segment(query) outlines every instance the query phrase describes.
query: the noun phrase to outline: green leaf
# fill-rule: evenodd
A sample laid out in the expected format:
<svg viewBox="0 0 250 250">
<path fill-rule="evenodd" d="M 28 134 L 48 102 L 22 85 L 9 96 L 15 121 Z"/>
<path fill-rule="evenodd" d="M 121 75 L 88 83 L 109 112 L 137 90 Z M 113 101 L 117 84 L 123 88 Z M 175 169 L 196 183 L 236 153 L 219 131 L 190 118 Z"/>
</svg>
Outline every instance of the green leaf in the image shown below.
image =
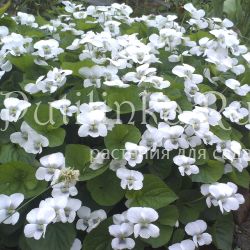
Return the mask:
<svg viewBox="0 0 250 250">
<path fill-rule="evenodd" d="M 105 145 L 112 154 L 113 157 L 117 159 L 118 158 L 122 160 L 126 141 L 127 142 L 138 143 L 141 137 L 141 135 L 140 131 L 136 127 L 132 125 L 118 124 L 112 129 L 104 139 Z"/>
<path fill-rule="evenodd" d="M 66 165 L 75 169 L 78 169 L 80 172 L 80 179 L 84 176 L 86 165 L 91 159 L 91 151 L 89 147 L 84 145 L 74 144 L 68 144 L 66 147 L 65 153 Z"/>
<path fill-rule="evenodd" d="M 212 132 L 222 140 L 229 140 L 231 139 L 231 135 L 232 131 L 230 128 L 230 130 L 226 130 L 221 127 L 219 125 L 217 126 L 213 126 L 210 128 L 211 132 Z M 226 128 L 229 128 L 227 127 L 229 126 L 225 125 Z"/>
<path fill-rule="evenodd" d="M 135 22 L 129 25 L 125 24 L 126 23 L 121 24 L 121 27 L 120 25 L 123 34 L 132 34 L 136 33 L 141 37 L 147 37 L 148 32 L 148 28 L 146 24 L 142 22 Z"/>
<path fill-rule="evenodd" d="M 200 213 L 206 209 L 207 205 L 206 207 L 205 197 L 201 195 L 200 190 L 196 188 L 197 189 L 182 189 L 178 194 L 180 198 L 177 202 L 178 211 L 180 211 L 179 216 L 179 220 L 181 223 L 186 224 L 199 218 L 200 217 Z"/>
<path fill-rule="evenodd" d="M 36 240 L 32 238 L 27 238 L 25 239 L 27 246 L 28 246 L 33 250 L 63 250 L 70 249 L 76 236 L 76 233 L 74 224 L 64 223 L 54 223 L 56 224 L 52 224 L 48 225 L 46 232 L 45 238 L 41 238 L 40 240 Z M 21 250 L 25 250 L 27 249 L 23 249 Z"/>
<path fill-rule="evenodd" d="M 67 99 L 68 99 L 73 103 L 71 104 L 84 103 L 88 103 L 91 101 L 99 101 L 99 98 L 98 93 L 96 89 L 92 87 L 84 88 L 82 87 L 82 83 L 81 86 L 79 89 L 73 89 L 68 93 L 67 94 Z"/>
<path fill-rule="evenodd" d="M 35 177 L 35 175 L 36 169 L 26 163 L 20 162 L 12 162 L 0 165 L 0 193 L 9 195 L 18 192 L 23 193 L 26 198 L 32 197 L 42 192 L 46 187 L 47 183 L 45 182 L 38 181 Z"/>
<path fill-rule="evenodd" d="M 112 223 L 112 218 L 108 218 L 108 219 L 100 223 L 100 225 L 89 233 L 85 238 L 83 242 L 83 250 L 112 250 L 111 243 L 111 239 L 112 239 L 109 233 L 108 228 Z"/>
<path fill-rule="evenodd" d="M 85 61 L 71 62 L 64 62 L 61 64 L 61 68 L 64 69 L 71 70 L 73 71 L 72 75 L 77 76 L 83 78 L 83 76 L 79 73 L 79 69 L 83 67 L 91 67 L 95 65 L 91 60 L 83 60 Z"/>
<path fill-rule="evenodd" d="M 0 163 L 7 163 L 13 161 L 20 161 L 28 163 L 33 163 L 35 159 L 35 155 L 26 153 L 23 149 L 16 145 L 12 144 L 3 144 L 5 145 L 0 145 Z"/>
<path fill-rule="evenodd" d="M 114 172 L 108 171 L 103 174 L 87 182 L 87 188 L 89 191 L 92 197 L 99 205 L 106 206 L 110 206 L 114 205 L 120 201 L 124 196 L 125 192 L 120 186 L 120 181 L 116 176 Z"/>
<path fill-rule="evenodd" d="M 49 141 L 49 147 L 57 147 L 63 144 L 64 142 L 64 141 L 66 134 L 65 130 L 62 128 L 56 128 L 58 129 L 49 130 L 45 132 L 41 132 L 41 134 L 45 136 Z"/>
<path fill-rule="evenodd" d="M 25 73 L 25 72 L 29 72 L 34 65 L 34 61 L 35 57 L 29 54 L 25 54 L 17 57 L 12 56 L 8 56 L 9 61 L 14 65 L 20 70 Z"/>
<path fill-rule="evenodd" d="M 110 108 L 115 111 L 119 114 L 131 113 L 132 112 L 142 110 L 142 102 L 139 96 L 140 96 L 140 89 L 136 86 L 131 85 L 130 87 L 121 89 L 121 88 L 112 87 L 106 89 L 106 93 L 103 96 L 107 103 Z"/>
<path fill-rule="evenodd" d="M 15 21 L 9 16 L 5 15 L 6 16 L 2 16 L 0 19 L 0 26 L 7 26 L 11 31 L 14 30 L 17 25 Z"/>
<path fill-rule="evenodd" d="M 180 242 L 184 239 L 185 233 L 184 229 L 180 228 L 179 228 L 175 230 L 173 234 L 172 241 L 173 245 L 174 243 L 178 243 Z"/>
<path fill-rule="evenodd" d="M 222 1 L 222 5 L 224 1 L 224 6 L 223 11 L 229 16 L 231 17 L 229 18 L 235 18 L 235 16 L 236 12 L 235 14 L 237 7 L 237 0 L 220 0 L 221 3 Z"/>
<path fill-rule="evenodd" d="M 143 241 L 149 244 L 154 248 L 157 248 L 163 246 L 167 244 L 171 238 L 173 230 L 173 228 L 169 226 L 161 225 L 157 225 L 160 229 L 160 236 L 156 238 L 143 239 Z"/>
<path fill-rule="evenodd" d="M 179 106 L 181 110 L 186 110 L 186 111 L 190 110 L 190 112 L 193 108 L 192 103 L 186 98 L 187 97 L 183 95 L 182 97 L 177 100 L 176 99 L 178 106 L 179 104 Z"/>
<path fill-rule="evenodd" d="M 0 16 L 4 14 L 9 8 L 11 4 L 11 0 L 10 0 L 4 4 L 0 9 Z"/>
<path fill-rule="evenodd" d="M 247 189 L 249 188 L 250 180 L 250 176 L 247 170 L 245 169 L 241 172 L 240 172 L 237 170 L 233 170 L 233 172 L 229 173 L 228 176 L 229 177 L 231 181 L 240 186 Z"/>
<path fill-rule="evenodd" d="M 192 175 L 192 181 L 196 182 L 207 183 L 213 183 L 217 181 L 221 178 L 224 173 L 224 164 L 221 162 L 214 160 L 209 160 L 206 165 L 203 165 L 199 167 L 199 173 L 195 175 Z"/>
<path fill-rule="evenodd" d="M 232 249 L 233 238 L 234 226 L 233 218 L 232 214 L 230 214 L 223 216 L 219 217 L 217 221 L 215 223 L 212 228 L 212 233 L 213 241 L 217 248 L 221 250 L 227 250 Z"/>
<path fill-rule="evenodd" d="M 159 159 L 154 159 L 153 161 L 147 160 L 149 161 L 148 168 L 151 174 L 153 174 L 160 177 L 162 179 L 164 179 L 170 175 L 172 168 L 173 163 L 172 158 L 173 157 L 168 158 L 170 157 L 162 158 L 165 156 L 160 156 L 160 158 L 156 157 Z"/>
<path fill-rule="evenodd" d="M 177 207 L 173 205 L 172 205 L 165 207 L 158 210 L 159 216 L 159 222 L 161 225 L 174 226 L 175 226 L 176 223 L 178 219 L 179 215 L 179 213 Z"/>
<path fill-rule="evenodd" d="M 185 205 L 178 206 L 179 211 L 181 211 L 179 219 L 181 223 L 186 224 L 192 221 L 194 221 L 198 219 L 200 215 L 201 211 L 201 208 L 199 204 L 183 204 Z"/>
<path fill-rule="evenodd" d="M 39 103 L 37 105 L 33 105 L 29 108 L 24 117 L 24 120 L 34 129 L 38 132 L 41 131 L 47 131 L 52 130 L 58 128 L 65 123 L 66 123 L 66 119 L 64 122 L 64 118 L 60 111 L 51 107 L 47 104 L 43 104 Z"/>
<path fill-rule="evenodd" d="M 225 0 L 212 0 L 212 3 L 211 3 L 213 7 L 213 16 L 218 17 L 223 17 L 223 5 Z"/>
<path fill-rule="evenodd" d="M 201 39 L 205 37 L 212 38 L 214 37 L 209 33 L 209 32 L 201 30 L 197 31 L 199 32 L 192 33 L 189 35 L 190 39 L 195 41 L 199 41 Z"/>
<path fill-rule="evenodd" d="M 22 34 L 23 36 L 32 37 L 40 38 L 40 39 L 45 36 L 45 32 L 44 34 L 42 31 L 32 27 L 25 25 L 18 25 L 17 32 L 18 33 Z"/>
<path fill-rule="evenodd" d="M 109 165 L 107 164 L 105 165 L 100 168 L 96 170 L 92 170 L 91 168 L 87 167 L 85 169 L 83 175 L 80 176 L 80 180 L 83 181 L 91 180 L 92 179 L 104 173 L 109 167 Z"/>
<path fill-rule="evenodd" d="M 0 132 L 1 134 L 0 139 L 0 143 L 3 144 L 10 142 L 10 135 L 15 132 L 16 132 L 15 127 L 10 124 L 5 124 L 5 122 L 1 120 L 0 121 Z M 0 100 L 1 103 L 3 101 L 1 100 Z"/>
<path fill-rule="evenodd" d="M 89 16 L 87 18 L 83 20 L 84 19 L 74 19 L 74 23 L 76 24 L 76 28 L 80 30 L 87 30 L 95 28 L 98 24 L 94 22 L 95 20 L 96 19 Z"/>
<path fill-rule="evenodd" d="M 231 139 L 232 140 L 241 141 L 243 137 L 242 133 L 236 129 L 234 128 L 232 128 Z"/>
<path fill-rule="evenodd" d="M 130 207 L 137 206 L 146 207 L 150 207 L 156 209 L 158 209 L 166 206 L 173 202 L 178 198 L 174 192 L 158 177 L 153 175 L 145 174 L 144 176 L 143 187 L 141 190 L 137 191 L 129 191 L 125 194 L 127 198 L 132 200 L 131 204 L 130 202 Z"/>
</svg>

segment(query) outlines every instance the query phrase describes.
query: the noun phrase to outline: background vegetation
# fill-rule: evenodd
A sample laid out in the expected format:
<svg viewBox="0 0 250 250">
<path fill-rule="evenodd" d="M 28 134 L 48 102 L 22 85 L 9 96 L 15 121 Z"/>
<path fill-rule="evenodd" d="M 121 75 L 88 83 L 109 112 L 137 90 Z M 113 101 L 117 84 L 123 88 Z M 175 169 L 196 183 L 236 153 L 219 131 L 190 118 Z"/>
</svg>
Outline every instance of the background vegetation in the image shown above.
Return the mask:
<svg viewBox="0 0 250 250">
<path fill-rule="evenodd" d="M 233 21 L 237 27 L 237 31 L 246 44 L 250 44 L 250 0 L 103 0 L 74 0 L 75 2 L 80 3 L 85 3 L 90 2 L 97 3 L 101 2 L 106 4 L 114 2 L 124 2 L 134 8 L 134 15 L 148 14 L 153 13 L 158 13 L 162 14 L 167 13 L 177 13 L 180 19 L 184 18 L 183 17 L 183 5 L 188 2 L 192 2 L 197 8 L 201 8 L 205 9 L 209 16 L 226 17 Z M 22 11 L 42 15 L 47 18 L 52 15 L 55 8 L 59 1 L 60 0 L 4 0 L 1 6 L 3 9 L 7 8 L 9 12 L 14 13 L 18 11 Z"/>
</svg>

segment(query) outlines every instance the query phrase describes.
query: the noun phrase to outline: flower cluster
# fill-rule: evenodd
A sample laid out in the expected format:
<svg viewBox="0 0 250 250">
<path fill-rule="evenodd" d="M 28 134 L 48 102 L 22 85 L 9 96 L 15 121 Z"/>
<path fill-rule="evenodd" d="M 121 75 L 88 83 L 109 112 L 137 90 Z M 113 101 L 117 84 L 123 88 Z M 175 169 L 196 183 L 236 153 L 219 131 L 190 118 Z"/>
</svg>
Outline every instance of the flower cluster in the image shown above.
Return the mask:
<svg viewBox="0 0 250 250">
<path fill-rule="evenodd" d="M 109 226 L 109 233 L 115 237 L 112 241 L 112 249 L 133 249 L 135 246 L 135 242 L 132 238 L 128 238 L 133 234 L 136 239 L 139 235 L 142 238 L 147 239 L 151 237 L 156 239 L 159 235 L 160 231 L 158 227 L 151 223 L 158 219 L 158 213 L 154 209 L 145 207 L 131 207 L 126 211 L 121 214 L 114 215 L 113 218 L 114 225 Z"/>
<path fill-rule="evenodd" d="M 215 206 L 219 206 L 221 212 L 229 212 L 232 210 L 238 210 L 240 205 L 244 203 L 245 201 L 244 196 L 238 193 L 237 192 L 237 186 L 233 183 L 229 182 L 227 183 L 215 183 L 210 185 L 208 184 L 203 184 L 201 187 L 201 193 L 205 196 L 207 196 L 206 201 L 208 207 Z"/>
</svg>

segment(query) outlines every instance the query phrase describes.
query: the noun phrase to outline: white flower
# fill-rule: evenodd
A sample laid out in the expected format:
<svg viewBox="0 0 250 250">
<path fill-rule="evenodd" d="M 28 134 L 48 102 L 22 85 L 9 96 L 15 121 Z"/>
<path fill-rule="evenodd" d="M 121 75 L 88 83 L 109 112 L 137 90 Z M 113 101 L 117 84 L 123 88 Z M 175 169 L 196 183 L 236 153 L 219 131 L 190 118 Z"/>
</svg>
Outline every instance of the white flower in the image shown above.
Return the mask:
<svg viewBox="0 0 250 250">
<path fill-rule="evenodd" d="M 77 238 L 76 238 L 73 243 L 70 249 L 71 250 L 81 250 L 82 249 L 82 245 L 81 241 Z"/>
<path fill-rule="evenodd" d="M 77 230 L 80 230 L 85 231 L 88 227 L 89 226 L 88 223 L 89 217 L 90 219 L 91 212 L 90 208 L 83 206 L 77 211 L 77 214 L 80 219 L 77 222 L 76 226 Z"/>
<path fill-rule="evenodd" d="M 155 74 L 156 73 L 156 69 L 154 68 L 149 68 L 149 64 L 144 64 L 136 68 L 136 72 L 130 72 L 125 75 L 124 76 L 123 80 L 127 81 L 131 81 L 139 84 L 143 82 L 147 82 L 147 78 Z"/>
<path fill-rule="evenodd" d="M 199 19 L 205 16 L 205 11 L 201 9 L 199 10 L 198 10 L 194 7 L 192 3 L 188 3 L 184 5 L 184 9 L 188 11 L 191 14 L 192 18 L 197 19 Z"/>
<path fill-rule="evenodd" d="M 82 137 L 90 136 L 93 137 L 98 137 L 100 136 L 105 137 L 107 134 L 108 129 L 105 123 L 106 121 L 106 117 L 104 112 L 100 110 L 93 110 L 93 111 L 86 113 L 81 113 L 77 116 L 77 120 L 81 125 L 78 131 L 79 136 Z"/>
<path fill-rule="evenodd" d="M 104 24 L 104 31 L 109 32 L 114 36 L 115 36 L 119 35 L 120 31 L 119 25 L 120 27 L 121 23 L 116 21 L 106 21 Z"/>
<path fill-rule="evenodd" d="M 139 171 L 129 170 L 125 168 L 119 168 L 116 173 L 117 177 L 121 179 L 121 187 L 124 189 L 128 188 L 130 190 L 138 190 L 142 189 L 143 185 L 143 181 L 144 177 L 143 176 Z"/>
<path fill-rule="evenodd" d="M 58 197 L 54 197 L 48 198 L 40 202 L 39 207 L 50 207 L 54 209 L 56 213 L 56 217 L 53 220 L 54 224 L 56 222 L 60 222 L 60 221 L 64 223 L 67 221 L 66 218 L 65 214 L 65 210 L 64 210 L 66 206 L 68 201 L 68 197 L 64 196 L 56 196 Z"/>
<path fill-rule="evenodd" d="M 163 140 L 164 146 L 164 148 L 169 151 L 174 150 L 172 149 L 184 148 L 188 148 L 189 146 L 189 145 L 184 136 L 183 137 L 184 129 L 183 127 L 178 125 L 170 127 L 165 123 L 159 123 L 159 130 L 162 134 L 164 141 Z"/>
<path fill-rule="evenodd" d="M 36 173 L 36 177 L 38 180 L 42 180 L 51 181 L 56 177 L 58 178 L 61 169 L 65 167 L 65 159 L 63 154 L 59 152 L 60 153 L 54 153 L 40 158 L 40 162 L 41 166 L 37 169 Z"/>
<path fill-rule="evenodd" d="M 103 210 L 102 209 L 91 212 L 90 208 L 83 206 L 77 211 L 77 214 L 80 219 L 77 221 L 76 226 L 76 228 L 79 230 L 85 231 L 85 229 L 88 233 L 95 228 L 104 220 L 107 218 L 107 215 L 105 211 Z"/>
<path fill-rule="evenodd" d="M 180 121 L 191 126 L 194 131 L 196 135 L 201 136 L 205 133 L 209 131 L 209 125 L 207 116 L 200 112 L 194 111 L 185 111 L 178 116 L 178 117 Z"/>
<path fill-rule="evenodd" d="M 35 23 L 35 17 L 33 15 L 22 12 L 17 12 L 17 16 L 15 18 L 16 22 L 20 23 L 21 25 L 25 25 L 30 26 L 36 28 L 39 26 L 37 25 L 39 24 Z"/>
<path fill-rule="evenodd" d="M 206 50 L 212 46 L 212 41 L 210 41 L 208 37 L 204 37 L 200 39 L 198 43 L 199 43 L 199 46 L 195 46 L 190 49 L 190 53 L 195 55 L 200 56 L 206 52 Z M 209 72 L 210 74 L 210 71 Z"/>
<path fill-rule="evenodd" d="M 24 199 L 24 195 L 20 193 L 16 193 L 9 196 L 2 194 L 0 196 L 0 223 L 9 224 L 15 225 L 19 219 L 19 212 L 16 212 L 16 208 L 22 203 Z"/>
<path fill-rule="evenodd" d="M 195 68 L 189 65 L 185 64 L 181 65 L 183 66 L 179 65 L 175 66 L 172 70 L 172 73 L 180 77 L 185 79 L 185 83 L 190 84 L 198 84 L 202 82 L 203 80 L 203 79 L 202 75 L 194 74 Z"/>
<path fill-rule="evenodd" d="M 22 147 L 25 147 L 25 144 L 28 142 L 29 136 L 32 132 L 33 129 L 25 122 L 23 122 L 20 129 L 22 131 L 20 132 L 16 132 L 11 134 L 10 137 L 11 142 L 14 143 L 18 144 Z"/>
<path fill-rule="evenodd" d="M 210 93 L 205 94 L 197 92 L 194 96 L 194 100 L 195 104 L 202 106 L 207 107 L 215 103 L 216 102 L 216 98 L 214 94 Z"/>
<path fill-rule="evenodd" d="M 77 9 L 81 9 L 82 7 L 82 5 L 76 5 L 76 4 L 69 1 L 62 1 L 62 4 L 66 5 L 65 6 L 65 11 L 69 12 L 70 13 L 74 13 Z"/>
<path fill-rule="evenodd" d="M 53 208 L 44 206 L 46 207 L 42 207 L 33 209 L 28 213 L 26 218 L 28 222 L 29 223 L 25 225 L 24 229 L 24 233 L 27 238 L 35 238 L 33 239 L 39 240 L 42 236 L 45 237 L 45 234 L 47 226 L 53 221 L 56 216 L 56 214 Z"/>
<path fill-rule="evenodd" d="M 62 87 L 66 82 L 66 76 L 72 74 L 72 71 L 70 70 L 62 70 L 57 68 L 53 68 L 53 70 L 52 70 L 47 73 L 47 77 L 43 76 L 40 76 L 36 81 L 36 83 L 30 83 L 26 85 L 24 89 L 31 94 L 35 94 L 41 91 L 44 93 L 48 93 L 46 92 L 52 93 L 56 92 L 58 88 Z"/>
<path fill-rule="evenodd" d="M 155 92 L 150 95 L 149 104 L 149 108 L 155 110 L 153 111 L 160 112 L 162 109 L 162 105 L 166 102 L 170 101 L 168 97 L 161 92 Z"/>
<path fill-rule="evenodd" d="M 246 108 L 242 108 L 240 102 L 236 101 L 233 101 L 228 107 L 227 106 L 223 112 L 223 115 L 228 118 L 229 118 L 231 122 L 238 123 L 239 123 L 240 120 L 247 116 L 248 116 L 249 113 L 247 109 Z"/>
<path fill-rule="evenodd" d="M 150 95 L 149 106 L 149 108 L 155 111 L 156 112 L 160 113 L 160 118 L 167 122 L 169 120 L 173 120 L 176 118 L 176 114 L 177 104 L 175 101 L 170 101 L 167 96 L 165 96 L 161 93 L 157 93 L 157 92 Z"/>
<path fill-rule="evenodd" d="M 67 183 L 61 182 L 59 183 L 58 183 L 54 185 L 53 184 L 52 196 L 55 197 L 60 196 L 64 196 L 68 197 L 71 196 L 75 196 L 79 193 L 78 192 L 74 184 Z"/>
<path fill-rule="evenodd" d="M 128 162 L 128 163 L 131 167 L 135 167 L 137 165 L 135 164 L 140 164 L 143 160 L 143 155 L 147 153 L 147 148 L 143 146 L 139 146 L 135 144 L 130 142 L 126 142 L 125 145 L 126 153 L 125 151 L 124 157 Z"/>
<path fill-rule="evenodd" d="M 186 175 L 197 174 L 199 173 L 199 169 L 195 164 L 194 166 L 195 160 L 194 158 L 187 157 L 183 155 L 178 155 L 173 158 L 174 163 L 179 166 L 178 168 L 182 176 Z"/>
<path fill-rule="evenodd" d="M 177 31 L 171 27 L 172 28 L 166 28 L 160 29 L 159 35 L 155 34 L 150 35 L 149 39 L 152 44 L 155 48 L 163 48 L 167 51 L 173 51 L 177 46 L 181 44 L 182 40 L 183 33 L 179 31 Z"/>
<path fill-rule="evenodd" d="M 124 82 L 119 79 L 114 79 L 116 80 L 112 80 L 103 82 L 103 84 L 108 86 L 113 87 L 126 88 L 130 86 L 129 84 L 122 83 Z"/>
<path fill-rule="evenodd" d="M 78 12 L 73 12 L 73 14 L 74 18 L 79 19 L 85 19 L 87 17 L 87 13 L 84 11 L 76 11 Z"/>
<path fill-rule="evenodd" d="M 195 135 L 195 132 L 191 126 L 189 126 L 185 129 L 185 133 L 184 135 L 186 140 L 189 144 L 191 147 L 195 147 L 201 145 L 202 142 L 199 136 Z"/>
<path fill-rule="evenodd" d="M 49 142 L 47 138 L 42 135 L 39 134 L 34 130 L 25 122 L 23 122 L 20 129 L 21 129 L 21 132 L 16 132 L 11 134 L 10 137 L 11 142 L 14 143 L 18 144 L 28 153 L 36 154 L 42 152 L 42 147 L 47 147 L 49 144 Z"/>
<path fill-rule="evenodd" d="M 59 42 L 54 39 L 51 39 L 47 40 L 41 40 L 37 42 L 34 44 L 34 48 L 38 50 L 32 54 L 37 55 L 45 59 L 45 60 L 52 59 L 56 57 L 64 51 L 62 48 L 59 48 Z"/>
<path fill-rule="evenodd" d="M 10 35 L 4 36 L 1 40 L 3 44 L 1 51 L 4 53 L 8 52 L 9 53 L 14 56 L 19 56 L 25 53 L 29 52 L 29 48 L 31 44 L 32 40 L 32 38 L 24 38 L 22 35 L 18 34 L 12 32 Z"/>
<path fill-rule="evenodd" d="M 19 118 L 23 111 L 32 105 L 29 102 L 24 100 L 20 100 L 17 98 L 10 97 L 5 99 L 4 102 L 5 109 L 2 109 L 0 114 L 0 118 L 5 121 L 16 122 Z"/>
<path fill-rule="evenodd" d="M 220 142 L 219 136 L 218 138 L 216 135 L 214 135 L 211 131 L 207 131 L 209 132 L 204 133 L 202 140 L 203 140 L 204 144 L 208 145 L 212 145 L 216 143 Z"/>
<path fill-rule="evenodd" d="M 232 210 L 238 210 L 240 205 L 244 203 L 245 201 L 244 197 L 241 194 L 237 193 L 237 186 L 234 184 L 230 182 L 226 183 L 228 184 L 222 183 L 215 183 L 210 185 L 208 184 L 203 184 L 201 187 L 201 193 L 206 196 L 207 196 L 206 202 L 208 207 L 212 207 L 210 205 L 219 206 L 221 212 L 224 213 L 224 211 L 229 212 Z"/>
<path fill-rule="evenodd" d="M 66 220 L 65 222 L 71 223 L 75 220 L 76 214 L 76 212 L 80 209 L 82 202 L 78 199 L 68 198 L 67 203 L 64 209 Z"/>
<path fill-rule="evenodd" d="M 97 65 L 96 65 L 91 68 L 85 67 L 79 69 L 79 74 L 83 75 L 86 79 L 84 81 L 84 87 L 86 88 L 92 86 L 96 86 L 94 87 L 100 88 L 101 86 L 101 78 L 104 74 L 105 70 L 105 67 Z"/>
<path fill-rule="evenodd" d="M 137 238 L 139 236 L 146 239 L 151 238 L 149 237 L 155 238 L 159 236 L 160 232 L 159 228 L 155 225 L 151 223 L 155 221 L 158 219 L 158 214 L 154 209 L 145 207 L 133 207 L 128 209 L 127 213 L 127 217 L 130 222 L 135 224 L 134 227 L 134 236 Z"/>
<path fill-rule="evenodd" d="M 113 215 L 113 223 L 117 225 L 120 225 L 124 223 L 130 223 L 127 217 L 127 211 L 125 211 L 121 214 L 117 214 Z"/>
<path fill-rule="evenodd" d="M 42 148 L 44 147 L 48 147 L 49 146 L 49 142 L 47 138 L 44 136 L 35 132 L 36 131 L 32 131 L 32 133 L 30 133 L 28 141 L 25 145 L 24 148 L 27 153 L 37 154 L 42 152 Z"/>
<path fill-rule="evenodd" d="M 133 249 L 135 246 L 135 242 L 132 238 L 128 238 L 129 236 L 133 234 L 133 226 L 127 223 L 124 223 L 120 225 L 113 225 L 109 226 L 109 232 L 112 236 L 116 237 L 112 240 L 111 244 L 113 249 L 121 250 L 124 249 Z"/>
<path fill-rule="evenodd" d="M 216 110 L 208 107 L 203 107 L 195 106 L 194 110 L 192 111 L 195 112 L 198 116 L 202 116 L 206 117 L 206 119 L 209 125 L 214 126 L 219 125 L 222 118 L 221 114 Z"/>
<path fill-rule="evenodd" d="M 172 250 L 195 250 L 195 245 L 193 241 L 191 240 L 183 240 L 182 242 L 173 244 L 174 245 L 169 246 L 169 248 L 167 249 Z"/>
<path fill-rule="evenodd" d="M 54 101 L 50 103 L 51 107 L 56 108 L 54 109 L 59 109 L 62 114 L 68 116 L 72 116 L 74 112 L 75 113 L 77 112 L 78 108 L 75 106 L 74 105 L 70 106 L 71 105 L 71 101 L 66 99 L 62 99 L 60 100 Z"/>
<path fill-rule="evenodd" d="M 236 88 L 240 86 L 240 82 L 234 79 L 228 79 L 225 81 L 225 85 L 231 89 L 235 90 Z"/>
<path fill-rule="evenodd" d="M 147 129 L 143 134 L 141 138 L 140 145 L 145 147 L 153 152 L 157 149 L 155 148 L 162 146 L 162 133 L 156 128 L 148 124 L 146 125 Z"/>
<path fill-rule="evenodd" d="M 98 226 L 101 222 L 107 218 L 107 215 L 105 211 L 101 209 L 100 210 L 96 210 L 92 212 L 90 217 L 88 221 L 89 226 L 87 230 L 87 232 L 89 232 Z"/>
<path fill-rule="evenodd" d="M 9 34 L 9 30 L 8 27 L 4 26 L 0 26 L 0 39 L 1 39 Z M 0 42 L 1 44 L 1 40 Z"/>
<path fill-rule="evenodd" d="M 5 71 L 0 71 L 0 81 L 2 77 L 5 73 Z"/>
<path fill-rule="evenodd" d="M 241 150 L 240 154 L 238 154 L 238 157 L 234 157 L 232 161 L 231 162 L 232 167 L 236 168 L 239 172 L 241 172 L 246 168 L 248 167 L 248 162 L 250 161 L 250 157 L 249 153 L 245 150 Z"/>
<path fill-rule="evenodd" d="M 234 90 L 235 93 L 241 96 L 243 96 L 247 95 L 250 91 L 250 86 L 247 84 L 241 86 L 239 81 L 238 81 L 234 79 L 229 79 L 225 81 L 225 85 L 231 89 Z"/>
<path fill-rule="evenodd" d="M 162 77 L 156 76 L 152 75 L 154 76 L 149 76 L 147 79 L 147 83 L 151 83 L 154 88 L 159 89 L 164 89 L 169 87 L 170 86 L 170 82 L 166 80 L 165 81 Z"/>
<path fill-rule="evenodd" d="M 193 237 L 193 240 L 196 246 L 196 247 L 206 245 L 208 245 L 212 243 L 212 238 L 210 234 L 208 233 L 204 233 L 207 229 L 207 225 L 205 221 L 201 220 L 199 220 L 192 222 L 188 223 L 185 227 L 185 230 L 187 234 Z"/>
<path fill-rule="evenodd" d="M 247 53 L 243 55 L 242 55 L 245 60 L 246 60 L 249 65 L 250 63 L 250 52 Z"/>
</svg>

